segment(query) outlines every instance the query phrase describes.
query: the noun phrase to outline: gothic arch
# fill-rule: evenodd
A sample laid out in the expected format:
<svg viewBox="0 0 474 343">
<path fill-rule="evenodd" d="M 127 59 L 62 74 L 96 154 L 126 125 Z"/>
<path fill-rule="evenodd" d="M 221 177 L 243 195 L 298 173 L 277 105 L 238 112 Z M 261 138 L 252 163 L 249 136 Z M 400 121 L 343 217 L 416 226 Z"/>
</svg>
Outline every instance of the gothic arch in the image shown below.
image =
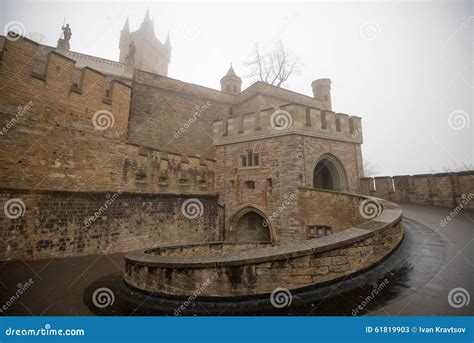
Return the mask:
<svg viewBox="0 0 474 343">
<path fill-rule="evenodd" d="M 274 233 L 273 235 L 271 223 L 263 211 L 256 207 L 251 205 L 243 206 L 239 209 L 230 217 L 226 236 L 226 240 L 231 241 L 243 242 L 246 241 L 257 241 L 266 242 L 273 241 Z"/>
<path fill-rule="evenodd" d="M 343 165 L 338 158 L 333 155 L 328 153 L 321 156 L 316 162 L 313 169 L 313 184 L 312 182 L 314 188 L 330 190 L 341 191 L 346 191 L 348 188 L 347 174 Z"/>
</svg>

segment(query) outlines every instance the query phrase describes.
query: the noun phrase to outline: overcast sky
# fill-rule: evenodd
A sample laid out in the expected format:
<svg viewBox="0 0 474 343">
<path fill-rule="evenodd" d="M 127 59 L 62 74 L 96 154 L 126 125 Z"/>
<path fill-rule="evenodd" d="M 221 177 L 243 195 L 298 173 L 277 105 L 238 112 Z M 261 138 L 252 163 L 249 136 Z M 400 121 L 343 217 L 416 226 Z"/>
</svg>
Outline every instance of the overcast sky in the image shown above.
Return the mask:
<svg viewBox="0 0 474 343">
<path fill-rule="evenodd" d="M 55 46 L 64 20 L 72 27 L 71 50 L 111 59 L 118 60 L 119 34 L 128 15 L 132 32 L 138 28 L 148 7 L 155 24 L 155 33 L 163 42 L 169 30 L 173 49 L 168 77 L 219 89 L 219 81 L 232 61 L 237 74 L 245 76 L 244 62 L 256 41 L 264 50 L 280 40 L 300 58 L 303 64 L 302 73 L 290 79 L 286 87 L 303 94 L 312 95 L 311 82 L 319 78 L 330 78 L 332 82 L 332 98 L 334 111 L 362 117 L 364 134 L 363 155 L 365 160 L 376 166 L 380 175 L 393 175 L 438 172 L 474 164 L 473 73 L 473 48 L 474 18 L 472 1 L 428 2 L 373 2 L 257 3 L 248 2 L 242 3 L 182 3 L 114 1 L 36 1 L 0 0 L 0 22 L 3 29 L 11 20 L 23 23 L 27 35 L 45 44 Z M 250 80 L 244 80 L 243 89 L 250 85 Z"/>
</svg>

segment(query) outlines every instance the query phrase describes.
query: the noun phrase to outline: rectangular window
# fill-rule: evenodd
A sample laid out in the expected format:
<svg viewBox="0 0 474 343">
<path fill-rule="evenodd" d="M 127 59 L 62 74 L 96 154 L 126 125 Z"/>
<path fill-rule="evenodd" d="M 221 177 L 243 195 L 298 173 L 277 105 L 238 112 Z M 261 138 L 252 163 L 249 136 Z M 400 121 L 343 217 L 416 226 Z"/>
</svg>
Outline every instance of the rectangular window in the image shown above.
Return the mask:
<svg viewBox="0 0 474 343">
<path fill-rule="evenodd" d="M 253 155 L 254 159 L 254 166 L 258 166 L 259 164 L 259 155 L 257 154 L 255 154 Z"/>
<path fill-rule="evenodd" d="M 308 225 L 307 228 L 307 235 L 308 239 L 312 239 L 319 238 L 333 234 L 332 233 L 332 228 L 331 226 L 323 225 Z"/>
<path fill-rule="evenodd" d="M 247 187 L 247 188 L 252 189 L 256 188 L 255 187 L 255 182 L 253 181 L 246 181 L 245 183 Z"/>
<path fill-rule="evenodd" d="M 246 167 L 259 166 L 260 162 L 259 154 L 257 153 L 253 153 L 253 150 L 247 150 L 246 154 L 242 155 L 241 156 L 241 165 L 242 167 Z"/>
</svg>

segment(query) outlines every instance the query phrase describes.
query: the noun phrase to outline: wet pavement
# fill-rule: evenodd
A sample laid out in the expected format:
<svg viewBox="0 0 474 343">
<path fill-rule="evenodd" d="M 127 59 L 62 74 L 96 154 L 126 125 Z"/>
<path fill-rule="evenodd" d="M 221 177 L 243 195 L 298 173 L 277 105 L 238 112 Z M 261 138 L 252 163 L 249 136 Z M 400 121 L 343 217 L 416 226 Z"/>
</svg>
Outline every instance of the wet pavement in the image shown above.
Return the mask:
<svg viewBox="0 0 474 343">
<path fill-rule="evenodd" d="M 449 209 L 402 204 L 404 211 L 405 238 L 397 250 L 374 268 L 368 271 L 322 287 L 311 287 L 293 292 L 291 306 L 276 310 L 269 302 L 268 296 L 255 299 L 239 299 L 234 302 L 221 302 L 217 305 L 212 306 L 213 299 L 198 298 L 181 314 L 190 315 L 194 313 L 220 315 L 245 314 L 254 315 L 469 315 L 474 315 L 473 303 L 458 308 L 451 306 L 448 300 L 448 293 L 454 288 L 463 288 L 469 295 L 473 295 L 473 265 L 474 213 L 462 211 L 443 228 L 440 221 L 449 215 Z M 0 267 L 0 306 L 4 306 L 0 315 L 154 315 L 173 314 L 176 307 L 187 299 L 165 299 L 130 289 L 122 282 L 123 254 L 107 255 L 33 261 L 19 261 L 3 263 Z M 113 294 L 102 293 L 102 298 L 93 297 L 94 292 L 109 288 Z M 16 300 L 10 300 L 20 289 L 24 289 Z M 30 278 L 34 281 L 28 288 L 24 287 Z"/>
</svg>

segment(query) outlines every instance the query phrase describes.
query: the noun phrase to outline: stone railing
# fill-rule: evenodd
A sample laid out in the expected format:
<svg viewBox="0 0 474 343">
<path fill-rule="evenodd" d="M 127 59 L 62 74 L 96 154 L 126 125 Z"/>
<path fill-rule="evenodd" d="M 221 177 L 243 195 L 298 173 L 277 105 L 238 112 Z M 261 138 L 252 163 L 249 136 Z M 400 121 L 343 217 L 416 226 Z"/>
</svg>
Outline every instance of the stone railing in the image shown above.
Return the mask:
<svg viewBox="0 0 474 343">
<path fill-rule="evenodd" d="M 345 276 L 365 269 L 382 260 L 399 244 L 403 237 L 403 231 L 401 223 L 402 211 L 397 205 L 381 199 L 375 199 L 381 209 L 378 216 L 374 219 L 326 237 L 290 244 L 241 250 L 236 246 L 223 254 L 220 247 L 215 253 L 194 256 L 185 252 L 196 247 L 184 246 L 180 248 L 181 253 L 168 256 L 153 254 L 153 250 L 132 252 L 125 256 L 126 267 L 125 280 L 128 285 L 149 292 L 154 292 L 180 296 L 192 295 L 198 288 L 200 296 L 218 297 L 237 296 L 249 296 L 269 293 L 279 287 L 294 289 L 335 280 Z"/>
</svg>

